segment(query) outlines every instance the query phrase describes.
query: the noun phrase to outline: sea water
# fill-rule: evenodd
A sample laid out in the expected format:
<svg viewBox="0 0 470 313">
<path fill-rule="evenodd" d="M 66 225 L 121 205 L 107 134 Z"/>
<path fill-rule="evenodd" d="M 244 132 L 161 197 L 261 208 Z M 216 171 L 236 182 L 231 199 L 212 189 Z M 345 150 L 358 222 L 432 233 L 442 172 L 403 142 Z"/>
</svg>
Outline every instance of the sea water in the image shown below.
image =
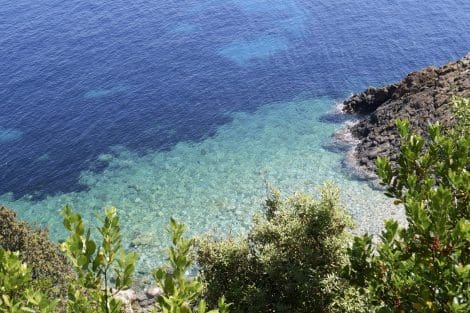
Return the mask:
<svg viewBox="0 0 470 313">
<path fill-rule="evenodd" d="M 332 145 L 332 134 L 342 126 L 343 117 L 330 114 L 338 101 L 368 86 L 393 82 L 409 72 L 430 65 L 440 65 L 464 55 L 470 48 L 470 1 L 364 1 L 302 1 L 298 0 L 180 1 L 171 0 L 101 1 L 0 1 L 0 203 L 12 207 L 26 220 L 48 227 L 54 241 L 66 237 L 59 212 L 68 203 L 82 214 L 89 224 L 95 226 L 103 208 L 115 205 L 119 210 L 125 246 L 141 255 L 139 270 L 145 273 L 163 260 L 169 239 L 165 229 L 171 216 L 188 225 L 190 235 L 209 233 L 219 236 L 242 233 L 249 227 L 253 214 L 261 211 L 270 185 L 279 188 L 285 196 L 298 190 L 316 194 L 323 181 L 334 181 L 340 186 L 345 207 L 355 219 L 359 230 L 378 234 L 386 217 L 403 218 L 402 214 L 381 193 L 355 178 L 343 165 L 344 152 Z"/>
</svg>

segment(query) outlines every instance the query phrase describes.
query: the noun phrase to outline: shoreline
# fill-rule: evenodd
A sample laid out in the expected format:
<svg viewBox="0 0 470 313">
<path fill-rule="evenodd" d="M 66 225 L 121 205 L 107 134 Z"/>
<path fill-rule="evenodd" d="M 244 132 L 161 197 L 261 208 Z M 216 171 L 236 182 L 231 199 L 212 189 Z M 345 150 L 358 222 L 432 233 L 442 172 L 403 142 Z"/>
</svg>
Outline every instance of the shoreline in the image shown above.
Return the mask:
<svg viewBox="0 0 470 313">
<path fill-rule="evenodd" d="M 413 130 L 422 134 L 426 132 L 428 123 L 440 122 L 446 128 L 452 126 L 454 119 L 449 103 L 452 97 L 459 96 L 466 97 L 470 96 L 470 52 L 460 59 L 439 67 L 429 67 L 409 73 L 399 82 L 379 87 L 370 87 L 364 91 L 354 94 L 340 103 L 342 113 L 351 118 L 341 129 L 334 134 L 334 141 L 338 141 L 340 145 L 348 145 L 349 147 L 344 156 L 344 165 L 361 179 L 366 180 L 374 186 L 378 185 L 377 176 L 375 172 L 375 161 L 378 156 L 388 156 L 392 163 L 396 161 L 400 146 L 400 139 L 394 122 L 398 118 L 409 119 Z"/>
</svg>

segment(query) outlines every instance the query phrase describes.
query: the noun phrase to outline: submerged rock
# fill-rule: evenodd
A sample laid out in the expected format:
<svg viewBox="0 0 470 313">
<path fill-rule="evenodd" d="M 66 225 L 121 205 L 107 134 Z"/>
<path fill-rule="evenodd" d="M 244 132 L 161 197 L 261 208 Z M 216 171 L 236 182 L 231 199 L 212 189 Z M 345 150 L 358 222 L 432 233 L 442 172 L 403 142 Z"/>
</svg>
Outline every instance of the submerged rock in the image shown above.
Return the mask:
<svg viewBox="0 0 470 313">
<path fill-rule="evenodd" d="M 387 156 L 393 161 L 397 159 L 400 146 L 400 139 L 395 124 L 396 118 L 408 119 L 413 129 L 419 133 L 425 133 L 429 124 L 439 121 L 445 128 L 451 127 L 454 121 L 450 105 L 450 101 L 453 96 L 470 97 L 470 54 L 457 61 L 449 63 L 439 68 L 430 67 L 408 74 L 401 82 L 377 88 L 372 87 L 361 93 L 352 96 L 343 102 L 343 112 L 351 114 L 365 114 L 363 119 L 348 128 L 351 133 L 358 141 L 353 154 L 353 158 L 349 157 L 349 161 L 353 160 L 352 165 L 366 176 L 371 175 L 375 170 L 375 161 L 378 156 Z"/>
<path fill-rule="evenodd" d="M 158 287 L 154 286 L 145 290 L 145 295 L 150 299 L 152 299 L 158 296 L 163 294 L 163 289 L 162 289 Z"/>
<path fill-rule="evenodd" d="M 122 302 L 124 311 L 125 313 L 142 312 L 152 312 L 156 302 L 156 298 L 161 295 L 163 295 L 163 291 L 160 287 L 153 286 L 143 291 L 145 292 L 140 291 L 136 292 L 135 290 L 131 289 L 123 290 L 119 291 L 113 290 L 114 294 L 114 297 Z"/>
<path fill-rule="evenodd" d="M 115 298 L 119 300 L 125 305 L 130 305 L 137 300 L 137 296 L 135 291 L 132 289 L 129 289 L 125 290 L 121 290 L 117 292 L 114 296 Z"/>
</svg>

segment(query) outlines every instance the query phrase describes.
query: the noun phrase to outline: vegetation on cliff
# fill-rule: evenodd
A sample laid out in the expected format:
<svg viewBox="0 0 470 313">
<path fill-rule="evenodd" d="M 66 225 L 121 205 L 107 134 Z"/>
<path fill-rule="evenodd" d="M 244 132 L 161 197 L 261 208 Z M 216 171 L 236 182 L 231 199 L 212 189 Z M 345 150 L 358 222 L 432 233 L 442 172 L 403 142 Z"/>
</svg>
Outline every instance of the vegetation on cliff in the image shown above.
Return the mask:
<svg viewBox="0 0 470 313">
<path fill-rule="evenodd" d="M 57 306 L 58 300 L 49 300 L 46 294 L 42 290 L 38 290 L 37 286 L 31 276 L 31 269 L 24 263 L 20 260 L 19 252 L 11 252 L 0 248 L 0 312 L 18 313 L 23 312 L 33 312 L 37 311 L 46 313 L 53 312 Z"/>
<path fill-rule="evenodd" d="M 351 221 L 339 203 L 339 189 L 330 185 L 323 188 L 319 199 L 314 199 L 306 194 L 298 194 L 283 200 L 276 190 L 266 202 L 266 215 L 257 217 L 251 230 L 245 238 L 235 238 L 219 241 L 208 239 L 200 241 L 197 252 L 197 260 L 201 270 L 202 277 L 207 284 L 207 295 L 209 303 L 215 303 L 219 293 L 224 294 L 229 302 L 233 302 L 232 312 L 326 312 L 335 295 L 335 288 L 329 288 L 334 284 L 339 284 L 339 278 L 335 276 L 346 263 L 347 227 L 351 226 Z"/>
<path fill-rule="evenodd" d="M 64 297 L 67 293 L 67 286 L 74 274 L 72 269 L 67 259 L 60 251 L 59 246 L 48 239 L 48 234 L 46 230 L 38 228 L 34 228 L 22 221 L 18 221 L 14 212 L 0 205 L 0 248 L 10 251 L 21 252 L 19 256 L 22 262 L 28 264 L 33 285 L 32 287 L 43 289 L 50 297 Z"/>
<path fill-rule="evenodd" d="M 348 278 L 367 297 L 377 312 L 469 312 L 470 306 L 470 141 L 467 117 L 470 111 L 469 100 L 459 99 L 454 102 L 457 107 L 457 128 L 444 134 L 439 123 L 429 126 L 430 141 L 426 148 L 424 137 L 410 132 L 410 122 L 398 120 L 397 125 L 401 136 L 402 144 L 396 168 L 392 167 L 390 160 L 386 158 L 379 158 L 377 162 L 378 174 L 387 188 L 387 193 L 405 206 L 408 225 L 401 228 L 396 221 L 387 221 L 379 244 L 374 247 L 371 236 L 356 237 L 350 252 L 350 266 L 348 266 Z"/>
</svg>

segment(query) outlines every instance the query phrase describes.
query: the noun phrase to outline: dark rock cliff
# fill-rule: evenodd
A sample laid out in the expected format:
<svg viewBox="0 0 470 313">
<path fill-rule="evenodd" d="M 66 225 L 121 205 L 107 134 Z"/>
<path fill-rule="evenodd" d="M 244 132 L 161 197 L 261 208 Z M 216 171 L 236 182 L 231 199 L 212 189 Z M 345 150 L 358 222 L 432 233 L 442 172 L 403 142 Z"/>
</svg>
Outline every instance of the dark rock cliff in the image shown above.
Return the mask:
<svg viewBox="0 0 470 313">
<path fill-rule="evenodd" d="M 362 120 L 350 128 L 352 135 L 360 141 L 355 149 L 354 158 L 358 167 L 366 173 L 374 171 L 376 156 L 388 156 L 392 161 L 396 159 L 399 150 L 400 140 L 395 124 L 396 118 L 408 119 L 415 130 L 421 133 L 426 130 L 429 123 L 440 121 L 446 128 L 453 124 L 453 116 L 449 102 L 453 96 L 459 96 L 470 97 L 470 52 L 466 57 L 438 68 L 430 67 L 408 74 L 403 80 L 397 83 L 378 88 L 370 88 L 363 92 L 352 96 L 343 103 L 343 112 L 365 114 Z"/>
</svg>

